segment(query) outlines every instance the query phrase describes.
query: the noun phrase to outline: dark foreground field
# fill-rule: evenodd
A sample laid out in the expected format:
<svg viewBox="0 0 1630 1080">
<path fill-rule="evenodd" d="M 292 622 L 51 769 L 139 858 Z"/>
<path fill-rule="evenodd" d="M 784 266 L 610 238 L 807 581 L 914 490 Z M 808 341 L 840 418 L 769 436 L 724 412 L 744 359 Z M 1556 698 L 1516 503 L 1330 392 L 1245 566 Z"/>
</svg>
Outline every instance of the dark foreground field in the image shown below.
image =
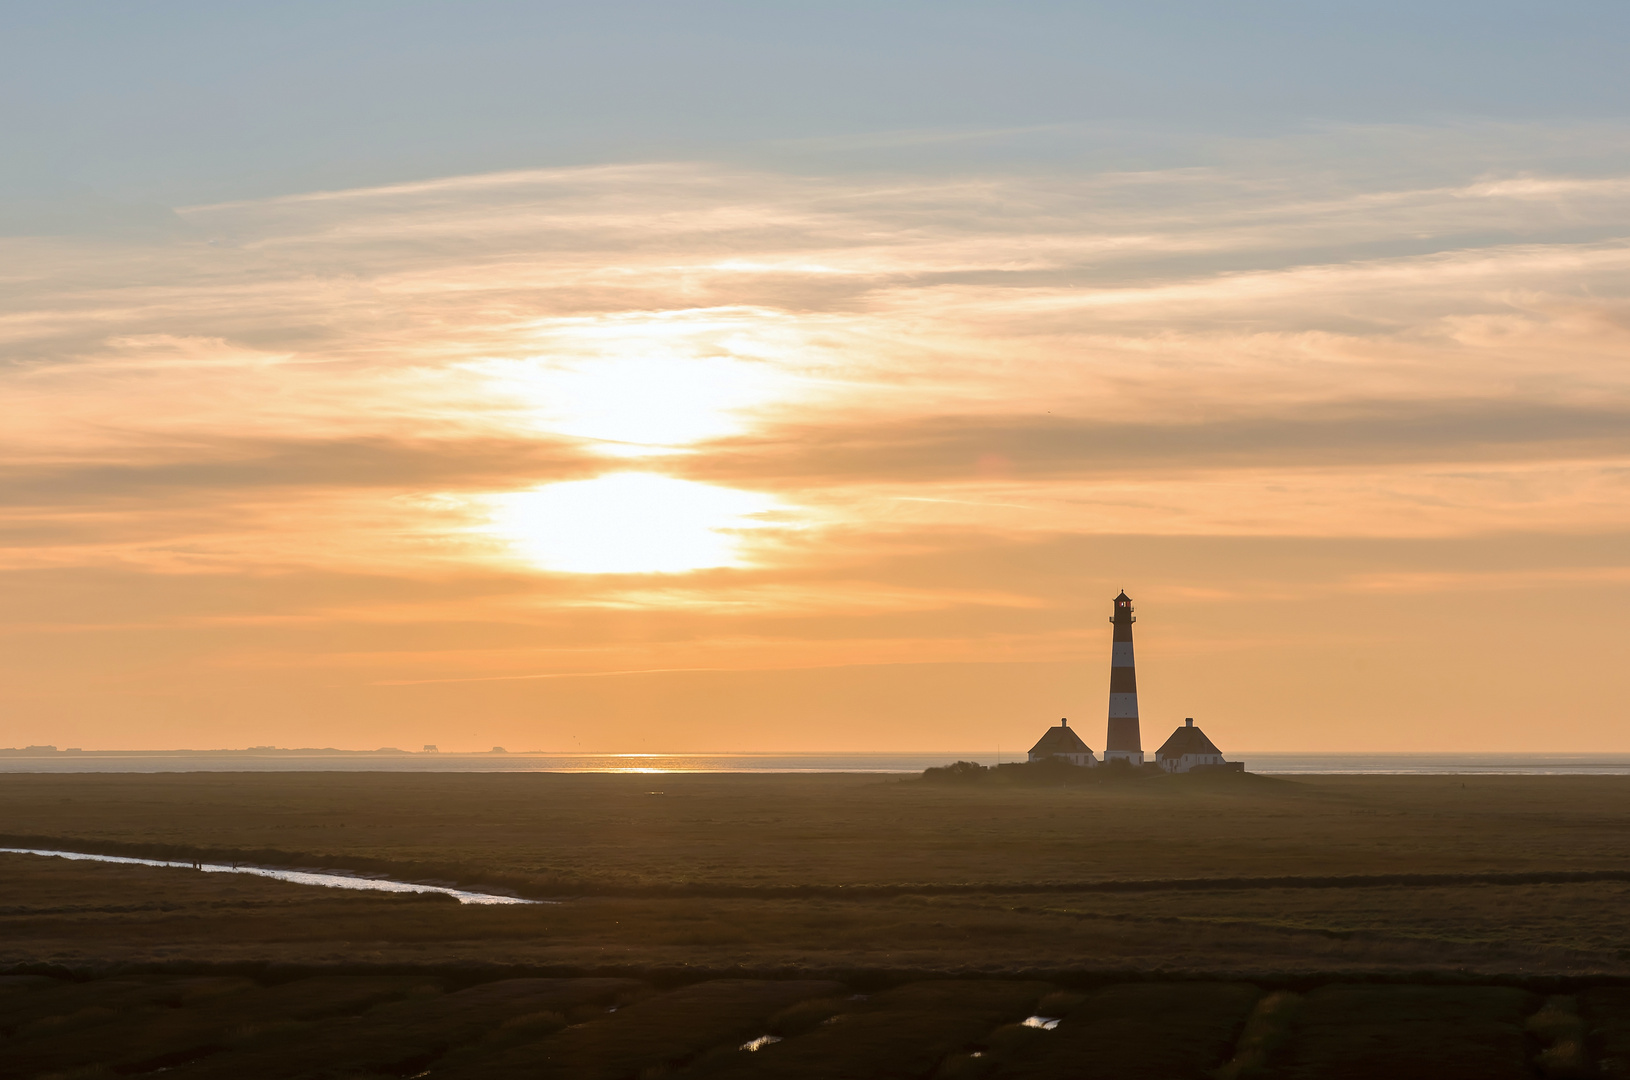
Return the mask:
<svg viewBox="0 0 1630 1080">
<path fill-rule="evenodd" d="M 950 787 L 871 776 L 193 775 L 0 776 L 0 845 L 382 872 L 560 901 L 546 906 L 471 907 L 438 897 L 356 893 L 196 871 L 0 857 L 0 1077 L 199 1076 L 1040 1076 L 1630 1076 L 1630 781 L 1619 778 L 1165 778 L 1073 789 Z M 1020 1023 L 1036 1014 L 1061 1020 L 1051 1031 Z"/>
<path fill-rule="evenodd" d="M 1291 992 L 1235 982 L 1149 982 L 1072 986 L 1033 980 L 920 980 L 881 985 L 810 979 L 710 979 L 676 986 L 618 977 L 458 979 L 428 975 L 303 975 L 286 972 L 280 977 L 123 975 L 81 982 L 35 976 L 0 977 L 0 1076 L 81 1078 L 163 1074 L 180 1080 L 374 1076 L 623 1080 L 636 1077 L 939 1078 L 1323 1078 L 1431 1077 L 1455 1080 L 1630 1074 L 1630 992 L 1596 989 L 1544 998 L 1514 987 L 1323 984 Z"/>
</svg>

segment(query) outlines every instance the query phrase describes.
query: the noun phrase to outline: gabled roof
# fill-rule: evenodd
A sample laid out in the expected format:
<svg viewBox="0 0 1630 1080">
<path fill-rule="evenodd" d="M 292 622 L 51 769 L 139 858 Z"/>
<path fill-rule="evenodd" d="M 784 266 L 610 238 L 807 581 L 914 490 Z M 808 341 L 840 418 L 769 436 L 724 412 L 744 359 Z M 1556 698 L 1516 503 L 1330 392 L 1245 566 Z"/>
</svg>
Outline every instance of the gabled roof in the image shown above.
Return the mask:
<svg viewBox="0 0 1630 1080">
<path fill-rule="evenodd" d="M 1061 725 L 1049 728 L 1029 753 L 1033 754 L 1088 754 L 1092 753 L 1073 729 Z"/>
<path fill-rule="evenodd" d="M 1179 727 L 1157 751 L 1157 759 L 1181 757 L 1185 755 L 1221 755 L 1221 751 L 1208 739 L 1198 727 L 1186 725 Z"/>
</svg>

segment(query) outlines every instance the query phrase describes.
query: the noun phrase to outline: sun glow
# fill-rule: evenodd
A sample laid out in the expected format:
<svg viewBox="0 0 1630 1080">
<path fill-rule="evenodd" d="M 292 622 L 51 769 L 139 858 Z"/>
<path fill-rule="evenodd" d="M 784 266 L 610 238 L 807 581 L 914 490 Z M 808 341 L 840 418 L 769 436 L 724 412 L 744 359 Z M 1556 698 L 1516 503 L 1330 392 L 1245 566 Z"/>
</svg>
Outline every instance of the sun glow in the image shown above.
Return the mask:
<svg viewBox="0 0 1630 1080">
<path fill-rule="evenodd" d="M 670 452 L 687 444 L 740 431 L 747 410 L 796 394 L 795 380 L 779 368 L 775 359 L 795 345 L 777 338 L 778 320 L 770 313 L 747 309 L 687 312 L 661 317 L 647 315 L 553 320 L 541 336 L 549 347 L 546 354 L 523 359 L 493 359 L 473 365 L 501 395 L 525 408 L 535 428 L 600 443 L 598 451 L 609 456 L 628 457 Z"/>
<path fill-rule="evenodd" d="M 742 564 L 745 533 L 772 525 L 766 516 L 780 505 L 772 496 L 646 473 L 624 472 L 589 480 L 550 484 L 527 491 L 492 496 L 491 530 L 524 559 L 546 569 L 576 573 L 672 573 Z"/>
</svg>

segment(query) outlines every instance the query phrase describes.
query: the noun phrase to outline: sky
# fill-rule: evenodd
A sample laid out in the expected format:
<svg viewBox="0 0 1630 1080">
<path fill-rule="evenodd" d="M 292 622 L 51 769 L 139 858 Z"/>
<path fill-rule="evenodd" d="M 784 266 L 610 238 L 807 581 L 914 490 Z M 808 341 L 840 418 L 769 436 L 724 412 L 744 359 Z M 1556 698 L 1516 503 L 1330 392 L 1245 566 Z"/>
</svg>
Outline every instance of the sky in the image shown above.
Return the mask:
<svg viewBox="0 0 1630 1080">
<path fill-rule="evenodd" d="M 1630 751 L 1630 70 L 1619 55 L 1630 8 L 1611 3 L 298 3 L 231 5 L 158 1 L 0 7 L 0 638 L 0 744 L 158 749 L 263 745 L 622 752 L 1022 750 L 1062 715 L 1102 749 L 1113 595 L 1134 597 L 1145 750 L 1191 715 L 1225 751 Z"/>
</svg>

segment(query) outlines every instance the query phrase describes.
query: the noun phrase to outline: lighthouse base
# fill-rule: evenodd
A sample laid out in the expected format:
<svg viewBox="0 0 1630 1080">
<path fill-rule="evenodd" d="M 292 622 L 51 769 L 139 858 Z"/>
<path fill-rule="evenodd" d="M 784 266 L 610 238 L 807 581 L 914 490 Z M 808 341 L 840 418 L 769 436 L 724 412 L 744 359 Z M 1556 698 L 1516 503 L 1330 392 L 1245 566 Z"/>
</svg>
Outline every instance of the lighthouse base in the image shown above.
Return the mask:
<svg viewBox="0 0 1630 1080">
<path fill-rule="evenodd" d="M 1106 750 L 1103 756 L 1104 764 L 1117 760 L 1127 760 L 1134 766 L 1141 767 L 1144 762 L 1144 751 Z"/>
</svg>

